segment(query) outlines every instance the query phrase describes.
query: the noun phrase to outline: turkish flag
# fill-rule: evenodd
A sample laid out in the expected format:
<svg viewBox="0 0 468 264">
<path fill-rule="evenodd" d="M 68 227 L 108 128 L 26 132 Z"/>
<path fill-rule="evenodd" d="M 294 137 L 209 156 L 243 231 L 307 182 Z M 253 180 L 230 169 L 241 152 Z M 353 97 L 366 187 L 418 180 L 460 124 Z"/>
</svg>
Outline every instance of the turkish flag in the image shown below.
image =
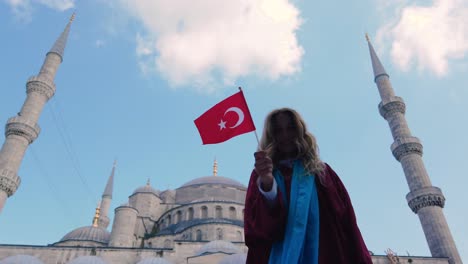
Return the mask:
<svg viewBox="0 0 468 264">
<path fill-rule="evenodd" d="M 223 142 L 233 137 L 256 130 L 243 94 L 242 90 L 237 93 L 227 98 L 215 105 L 195 120 L 194 121 L 202 139 L 203 144 L 214 144 Z"/>
</svg>

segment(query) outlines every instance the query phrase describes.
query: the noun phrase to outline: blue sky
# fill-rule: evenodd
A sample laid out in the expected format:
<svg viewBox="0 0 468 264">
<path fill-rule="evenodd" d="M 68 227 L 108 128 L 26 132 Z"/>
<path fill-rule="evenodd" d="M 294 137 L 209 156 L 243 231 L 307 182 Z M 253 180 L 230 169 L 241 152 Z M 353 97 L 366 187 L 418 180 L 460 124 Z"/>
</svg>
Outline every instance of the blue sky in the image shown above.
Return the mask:
<svg viewBox="0 0 468 264">
<path fill-rule="evenodd" d="M 8 199 L 0 217 L 0 243 L 45 245 L 59 241 L 68 231 L 90 224 L 115 158 L 117 162 L 112 209 L 125 203 L 134 190 L 150 179 L 153 187 L 160 190 L 175 189 L 191 179 L 211 175 L 214 157 L 219 162 L 218 174 L 247 184 L 253 165 L 253 156 L 257 143 L 254 133 L 245 134 L 218 145 L 202 145 L 193 120 L 216 103 L 237 91 L 237 86 L 242 86 L 260 137 L 264 118 L 273 108 L 289 106 L 300 112 L 317 138 L 322 159 L 332 166 L 344 182 L 351 197 L 362 233 L 369 249 L 379 255 L 389 248 L 401 255 L 430 256 L 418 217 L 408 208 L 405 197 L 409 190 L 401 167 L 389 151 L 392 139 L 387 123 L 378 113 L 379 94 L 374 83 L 369 53 L 364 34 L 368 32 L 398 96 L 405 100 L 407 107 L 406 117 L 412 133 L 422 141 L 424 148 L 423 159 L 434 186 L 441 188 L 447 200 L 444 211 L 462 259 L 468 259 L 468 209 L 465 196 L 468 180 L 466 168 L 468 91 L 468 3 L 462 0 L 404 1 L 365 0 L 360 2 L 287 0 L 219 2 L 215 0 L 193 1 L 144 1 L 2 0 L 0 4 L 1 59 L 0 74 L 2 85 L 0 100 L 0 124 L 19 111 L 26 97 L 25 88 L 26 79 L 38 73 L 46 54 L 62 31 L 72 13 L 76 11 L 63 62 L 56 77 L 57 93 L 46 105 L 39 121 L 42 130 L 38 139 L 28 148 L 19 172 L 22 182 L 16 193 Z"/>
</svg>

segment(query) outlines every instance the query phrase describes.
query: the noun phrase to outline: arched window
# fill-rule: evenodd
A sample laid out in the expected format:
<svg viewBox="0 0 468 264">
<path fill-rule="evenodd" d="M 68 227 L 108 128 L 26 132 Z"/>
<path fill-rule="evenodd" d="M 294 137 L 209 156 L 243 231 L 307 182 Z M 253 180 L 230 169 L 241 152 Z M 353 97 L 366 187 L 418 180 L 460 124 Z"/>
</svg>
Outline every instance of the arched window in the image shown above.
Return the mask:
<svg viewBox="0 0 468 264">
<path fill-rule="evenodd" d="M 202 239 L 202 231 L 201 230 L 197 230 L 196 233 L 196 239 L 197 241 L 201 241 Z"/>
<path fill-rule="evenodd" d="M 176 216 L 176 223 L 180 223 L 182 220 L 182 212 L 181 211 L 177 211 Z"/>
<path fill-rule="evenodd" d="M 193 220 L 194 216 L 194 211 L 192 207 L 191 206 L 188 210 L 188 220 Z"/>
<path fill-rule="evenodd" d="M 170 213 L 167 218 L 167 224 L 168 226 L 172 224 L 172 221 Z"/>
<path fill-rule="evenodd" d="M 201 218 L 208 218 L 208 208 L 206 206 L 202 206 L 201 209 Z"/>
<path fill-rule="evenodd" d="M 216 217 L 217 218 L 222 218 L 222 207 L 220 206 L 216 206 L 215 210 L 216 214 L 215 213 Z"/>
<path fill-rule="evenodd" d="M 187 234 L 187 240 L 192 240 L 192 234 L 193 233 L 189 232 Z"/>
<path fill-rule="evenodd" d="M 236 219 L 237 217 L 236 212 L 236 208 L 234 207 L 230 207 L 229 210 L 229 218 L 232 219 Z"/>
<path fill-rule="evenodd" d="M 222 240 L 223 238 L 223 230 L 221 228 L 217 228 L 216 233 L 216 239 L 218 240 Z"/>
</svg>

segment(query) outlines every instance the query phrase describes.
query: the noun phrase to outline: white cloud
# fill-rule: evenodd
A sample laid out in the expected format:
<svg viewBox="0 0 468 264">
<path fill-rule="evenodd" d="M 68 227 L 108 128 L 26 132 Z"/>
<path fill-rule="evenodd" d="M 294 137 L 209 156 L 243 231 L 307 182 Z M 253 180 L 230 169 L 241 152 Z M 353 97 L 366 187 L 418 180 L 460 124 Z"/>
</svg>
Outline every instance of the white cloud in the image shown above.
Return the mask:
<svg viewBox="0 0 468 264">
<path fill-rule="evenodd" d="M 415 67 L 421 71 L 430 71 L 440 77 L 448 74 L 450 61 L 465 58 L 468 52 L 468 2 L 465 0 L 434 0 L 432 4 L 428 5 L 407 5 L 398 9 L 398 16 L 394 17 L 380 28 L 378 32 L 377 37 L 380 43 L 391 42 L 391 54 L 392 60 L 402 71 L 408 71 Z"/>
<path fill-rule="evenodd" d="M 128 11 L 135 18 L 144 25 L 145 32 L 141 32 L 136 35 L 136 52 L 144 71 L 148 73 L 158 73 L 167 78 L 173 86 L 196 86 L 199 90 L 221 84 L 232 84 L 237 78 L 254 75 L 274 80 L 283 76 L 291 75 L 300 71 L 300 62 L 304 51 L 297 41 L 296 32 L 301 23 L 299 10 L 286 0 L 244 0 L 228 1 L 210 0 L 196 1 L 174 0 L 170 1 L 160 0 L 143 0 L 137 1 L 121 0 L 121 8 Z"/>
<path fill-rule="evenodd" d="M 11 8 L 17 19 L 21 20 L 25 22 L 30 22 L 33 9 L 33 5 L 43 5 L 49 8 L 59 11 L 64 11 L 74 7 L 74 0 L 4 0 Z"/>
<path fill-rule="evenodd" d="M 35 0 L 35 2 L 42 4 L 52 9 L 54 9 L 58 11 L 64 11 L 74 7 L 74 0 Z"/>
<path fill-rule="evenodd" d="M 18 20 L 25 22 L 30 22 L 30 20 L 32 9 L 29 1 L 25 0 L 5 0 L 5 1 L 11 8 L 13 13 Z"/>
</svg>

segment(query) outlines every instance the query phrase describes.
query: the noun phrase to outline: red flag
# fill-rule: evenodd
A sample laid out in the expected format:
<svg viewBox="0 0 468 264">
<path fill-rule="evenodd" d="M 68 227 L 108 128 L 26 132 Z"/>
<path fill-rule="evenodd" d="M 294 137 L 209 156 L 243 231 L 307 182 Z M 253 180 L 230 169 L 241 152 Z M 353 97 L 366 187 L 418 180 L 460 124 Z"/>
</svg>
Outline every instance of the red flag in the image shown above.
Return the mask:
<svg viewBox="0 0 468 264">
<path fill-rule="evenodd" d="M 239 92 L 227 98 L 215 105 L 195 120 L 194 121 L 202 139 L 203 144 L 214 144 L 223 142 L 233 137 L 256 130 L 242 91 Z"/>
</svg>

